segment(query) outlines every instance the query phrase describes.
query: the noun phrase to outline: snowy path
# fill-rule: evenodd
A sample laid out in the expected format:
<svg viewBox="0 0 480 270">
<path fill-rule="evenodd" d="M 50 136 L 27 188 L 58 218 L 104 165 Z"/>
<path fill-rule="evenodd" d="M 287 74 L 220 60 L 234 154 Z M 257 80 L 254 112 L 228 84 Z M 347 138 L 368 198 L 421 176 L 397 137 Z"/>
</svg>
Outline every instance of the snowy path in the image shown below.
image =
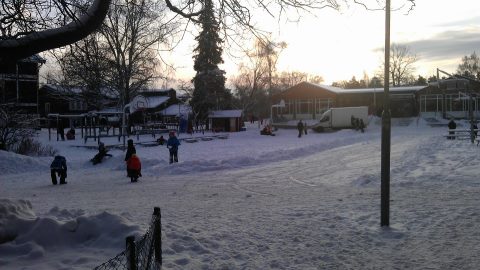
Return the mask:
<svg viewBox="0 0 480 270">
<path fill-rule="evenodd" d="M 265 156 L 248 161 L 242 155 L 223 158 L 217 165 L 223 170 L 213 170 L 213 161 L 205 160 L 203 165 L 190 160 L 173 165 L 166 172 L 163 165 L 151 165 L 139 183 L 130 184 L 119 166 L 98 167 L 86 173 L 78 168 L 69 173 L 70 184 L 54 188 L 40 178 L 48 179 L 47 172 L 10 175 L 2 184 L 2 197 L 29 199 L 38 216 L 47 215 L 53 207 L 94 214 L 100 210 L 124 215 L 145 229 L 154 206 L 162 207 L 165 269 L 475 269 L 480 263 L 480 224 L 480 206 L 477 199 L 480 189 L 478 153 L 480 149 L 464 141 L 448 141 L 431 131 L 419 135 L 410 129 L 401 129 L 393 133 L 391 161 L 391 228 L 383 229 L 379 227 L 380 146 L 379 133 L 370 133 L 368 139 L 332 138 L 324 145 L 315 145 L 278 151 L 270 160 Z M 64 259 L 61 263 L 51 260 L 40 265 L 82 269 L 87 269 L 104 261 L 120 251 L 112 248 L 104 250 L 94 257 L 96 250 L 83 250 L 83 262 Z M 229 169 L 225 164 L 236 161 L 240 165 Z M 198 171 L 186 168 L 193 165 L 204 168 Z"/>
</svg>

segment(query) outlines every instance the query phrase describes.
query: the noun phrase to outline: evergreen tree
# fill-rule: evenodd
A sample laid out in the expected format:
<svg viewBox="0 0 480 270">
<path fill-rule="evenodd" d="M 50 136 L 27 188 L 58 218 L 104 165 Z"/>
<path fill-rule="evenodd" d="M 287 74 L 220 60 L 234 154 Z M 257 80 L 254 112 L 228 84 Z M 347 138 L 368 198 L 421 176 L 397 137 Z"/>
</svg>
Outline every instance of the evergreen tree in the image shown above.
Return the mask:
<svg viewBox="0 0 480 270">
<path fill-rule="evenodd" d="M 202 28 L 200 34 L 195 38 L 198 44 L 194 51 L 194 69 L 197 73 L 193 79 L 194 91 L 190 104 L 197 115 L 197 119 L 203 120 L 207 118 L 209 110 L 227 109 L 231 108 L 231 93 L 225 87 L 225 72 L 219 69 L 218 65 L 223 63 L 222 54 L 222 49 L 221 45 L 223 41 L 219 36 L 219 25 L 215 17 L 214 8 L 213 4 L 211 0 L 204 0 L 204 5 L 203 10 L 198 20 Z"/>
</svg>

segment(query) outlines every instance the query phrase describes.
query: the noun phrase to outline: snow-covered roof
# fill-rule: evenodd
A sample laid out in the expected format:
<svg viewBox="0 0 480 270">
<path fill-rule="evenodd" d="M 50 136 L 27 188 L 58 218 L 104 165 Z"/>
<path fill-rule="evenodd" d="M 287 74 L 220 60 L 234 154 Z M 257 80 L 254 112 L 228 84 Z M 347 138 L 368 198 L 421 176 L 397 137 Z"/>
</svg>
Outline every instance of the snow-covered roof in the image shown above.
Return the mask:
<svg viewBox="0 0 480 270">
<path fill-rule="evenodd" d="M 146 97 L 147 103 L 148 101 L 148 107 L 146 108 L 155 108 L 168 101 L 169 99 L 169 97 L 167 96 L 148 96 L 150 97 Z"/>
<path fill-rule="evenodd" d="M 312 86 L 316 88 L 321 88 L 334 93 L 338 93 L 342 91 L 344 89 L 340 88 L 321 84 L 317 84 L 308 82 L 303 82 L 299 84 L 307 84 Z"/>
<path fill-rule="evenodd" d="M 383 87 L 373 88 L 369 88 L 349 89 L 345 89 L 337 87 L 319 84 L 310 83 L 308 82 L 304 82 L 318 88 L 322 88 L 326 90 L 337 94 L 354 93 L 368 93 L 381 92 L 385 89 Z M 389 90 L 391 92 L 416 92 L 428 86 L 401 86 L 399 87 L 390 87 Z"/>
<path fill-rule="evenodd" d="M 187 116 L 190 112 L 191 114 L 191 107 L 187 105 L 183 104 L 174 104 L 159 112 L 163 115 L 174 116 L 180 117 L 178 116 Z"/>
<path fill-rule="evenodd" d="M 378 88 L 372 88 L 352 89 L 340 89 L 342 90 L 338 93 L 340 94 L 345 93 L 372 93 L 376 92 L 376 93 L 385 91 L 384 90 L 383 86 Z M 396 92 L 416 92 L 428 86 L 402 86 L 400 87 L 391 87 L 389 88 L 389 92 L 395 93 Z"/>
<path fill-rule="evenodd" d="M 209 118 L 232 118 L 241 117 L 242 115 L 242 110 L 220 110 L 216 111 L 211 111 L 209 114 Z"/>
</svg>

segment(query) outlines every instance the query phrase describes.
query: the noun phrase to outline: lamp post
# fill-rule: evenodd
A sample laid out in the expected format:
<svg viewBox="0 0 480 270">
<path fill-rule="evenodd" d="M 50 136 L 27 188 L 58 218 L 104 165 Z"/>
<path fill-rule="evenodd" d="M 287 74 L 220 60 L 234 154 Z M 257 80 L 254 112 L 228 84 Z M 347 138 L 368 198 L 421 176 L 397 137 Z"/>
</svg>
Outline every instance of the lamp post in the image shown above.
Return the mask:
<svg viewBox="0 0 480 270">
<path fill-rule="evenodd" d="M 389 74 L 390 52 L 390 0 L 386 0 L 385 32 L 385 50 L 384 85 L 384 95 L 382 119 L 382 131 L 381 138 L 382 136 L 381 149 L 381 226 L 389 226 L 390 212 L 390 159 L 391 135 L 391 118 L 389 94 Z"/>
<path fill-rule="evenodd" d="M 125 138 L 125 134 L 127 129 L 126 124 L 126 110 L 129 109 L 130 111 L 130 103 L 129 103 L 124 106 L 122 114 L 122 128 L 123 146 L 125 150 L 125 143 L 126 145 Z"/>
</svg>

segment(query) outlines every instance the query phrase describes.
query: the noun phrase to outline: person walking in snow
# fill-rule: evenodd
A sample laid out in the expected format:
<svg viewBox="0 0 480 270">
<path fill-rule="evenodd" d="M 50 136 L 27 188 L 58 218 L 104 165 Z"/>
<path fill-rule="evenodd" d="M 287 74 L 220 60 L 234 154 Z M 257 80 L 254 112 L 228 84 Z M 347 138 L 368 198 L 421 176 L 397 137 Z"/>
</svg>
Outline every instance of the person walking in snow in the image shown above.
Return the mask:
<svg viewBox="0 0 480 270">
<path fill-rule="evenodd" d="M 365 124 L 363 120 L 364 119 L 359 119 L 359 128 L 362 133 L 364 133 Z"/>
<path fill-rule="evenodd" d="M 57 126 L 57 141 L 60 135 L 61 140 L 64 141 L 65 139 L 64 129 L 63 122 L 60 118 L 60 121 L 58 121 Z"/>
<path fill-rule="evenodd" d="M 53 185 L 57 185 L 57 173 L 60 178 L 60 184 L 64 184 L 68 183 L 64 180 L 67 178 L 67 168 L 66 159 L 64 156 L 56 155 L 50 166 L 52 183 Z"/>
<path fill-rule="evenodd" d="M 455 134 L 456 124 L 453 118 L 452 118 L 448 124 L 448 128 L 450 129 L 449 133 L 450 135 L 454 135 Z M 453 136 L 450 136 L 447 138 L 452 140 L 456 138 Z"/>
<path fill-rule="evenodd" d="M 129 139 L 127 142 L 127 151 L 125 157 L 125 161 L 129 161 L 127 160 L 133 155 L 131 154 L 136 154 L 136 150 L 132 139 Z"/>
<path fill-rule="evenodd" d="M 472 129 L 474 129 L 474 136 L 476 139 L 478 132 L 478 128 L 476 120 L 475 119 L 472 125 Z"/>
<path fill-rule="evenodd" d="M 299 139 L 302 135 L 304 126 L 302 120 L 300 120 L 297 124 L 297 128 L 299 133 L 298 136 Z"/>
<path fill-rule="evenodd" d="M 169 134 L 169 138 L 167 142 L 167 148 L 169 149 L 170 159 L 170 164 L 172 164 L 174 162 L 178 162 L 178 147 L 180 144 L 179 140 L 178 139 L 175 135 L 175 132 L 173 131 L 172 130 Z"/>
<path fill-rule="evenodd" d="M 132 178 L 131 179 L 131 182 L 137 182 L 139 177 L 141 177 L 142 176 L 141 171 L 141 164 L 140 160 L 136 154 L 132 154 L 130 158 L 127 161 L 127 171 L 128 177 Z"/>
<path fill-rule="evenodd" d="M 128 161 L 133 154 L 136 154 L 136 150 L 134 146 L 132 138 L 127 141 L 127 149 L 125 157 L 125 162 L 129 162 Z M 128 166 L 127 168 L 127 176 L 128 174 Z"/>
</svg>

